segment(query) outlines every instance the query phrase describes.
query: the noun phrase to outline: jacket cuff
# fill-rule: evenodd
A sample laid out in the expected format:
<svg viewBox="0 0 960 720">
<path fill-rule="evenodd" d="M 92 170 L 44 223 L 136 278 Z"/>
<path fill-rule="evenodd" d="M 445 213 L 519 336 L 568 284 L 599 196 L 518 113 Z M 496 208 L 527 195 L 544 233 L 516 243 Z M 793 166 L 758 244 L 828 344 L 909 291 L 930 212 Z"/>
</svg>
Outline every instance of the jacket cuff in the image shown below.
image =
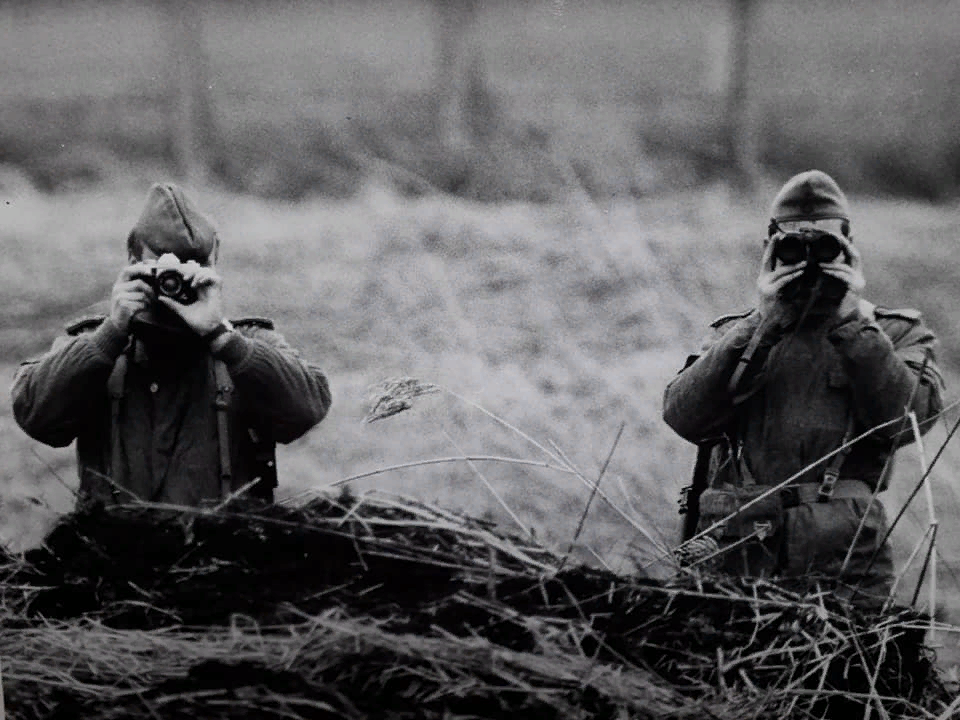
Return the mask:
<svg viewBox="0 0 960 720">
<path fill-rule="evenodd" d="M 220 349 L 212 354 L 216 359 L 221 360 L 229 367 L 233 369 L 247 362 L 254 349 L 255 343 L 234 330 L 229 338 Z"/>
<path fill-rule="evenodd" d="M 92 342 L 106 357 L 112 361 L 117 359 L 121 355 L 127 344 L 128 340 L 127 334 L 123 332 L 114 324 L 110 318 L 106 318 L 100 325 L 90 336 Z"/>
</svg>

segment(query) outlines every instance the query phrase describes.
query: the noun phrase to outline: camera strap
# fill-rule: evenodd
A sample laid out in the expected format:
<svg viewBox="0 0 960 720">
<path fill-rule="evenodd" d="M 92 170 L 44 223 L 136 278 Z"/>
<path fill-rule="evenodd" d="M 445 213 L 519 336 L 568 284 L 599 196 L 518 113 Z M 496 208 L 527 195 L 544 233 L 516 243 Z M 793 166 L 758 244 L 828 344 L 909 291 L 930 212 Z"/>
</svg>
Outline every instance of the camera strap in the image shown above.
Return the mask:
<svg viewBox="0 0 960 720">
<path fill-rule="evenodd" d="M 111 405 L 111 448 L 110 473 L 113 484 L 113 494 L 115 495 L 118 487 L 123 487 L 123 480 L 122 475 L 124 466 L 120 427 L 120 418 L 121 404 L 124 396 L 126 376 L 129 362 L 129 358 L 125 350 L 116 360 L 107 381 L 107 388 Z"/>
<path fill-rule="evenodd" d="M 765 328 L 765 323 L 761 323 L 752 336 L 743 352 L 739 358 L 729 382 L 728 387 L 728 391 L 731 396 L 735 398 L 735 405 L 740 399 L 737 392 L 744 373 L 763 339 Z"/>
<path fill-rule="evenodd" d="M 234 386 L 225 363 L 220 360 L 214 359 L 214 372 L 216 383 L 216 392 L 215 405 L 217 413 L 217 420 L 220 468 L 220 488 L 221 500 L 228 498 L 232 492 L 232 471 L 229 438 L 229 421 L 228 412 L 230 407 Z"/>
</svg>

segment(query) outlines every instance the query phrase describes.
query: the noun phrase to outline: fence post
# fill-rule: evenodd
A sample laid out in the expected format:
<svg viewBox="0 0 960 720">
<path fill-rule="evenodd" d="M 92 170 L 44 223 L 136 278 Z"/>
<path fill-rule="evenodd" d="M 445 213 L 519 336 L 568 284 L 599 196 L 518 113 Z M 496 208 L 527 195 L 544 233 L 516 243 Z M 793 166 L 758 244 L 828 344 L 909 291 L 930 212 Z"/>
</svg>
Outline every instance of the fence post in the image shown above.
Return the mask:
<svg viewBox="0 0 960 720">
<path fill-rule="evenodd" d="M 744 193 L 755 189 L 758 179 L 758 145 L 756 127 L 756 118 L 749 90 L 750 44 L 755 31 L 758 0 L 733 0 L 731 74 L 727 98 L 728 138 L 728 153 L 735 186 Z"/>
<path fill-rule="evenodd" d="M 215 146 L 216 138 L 210 100 L 209 63 L 203 40 L 202 5 L 191 0 L 161 0 L 167 17 L 169 65 L 172 70 L 172 92 L 171 143 L 177 173 L 187 182 L 193 184 L 203 183 L 207 178 Z"/>
<path fill-rule="evenodd" d="M 465 87 L 464 58 L 469 49 L 469 34 L 475 10 L 475 0 L 433 0 L 436 22 L 437 54 L 437 76 L 435 85 L 438 101 L 438 129 L 442 144 L 447 147 L 458 148 L 464 147 L 469 141 L 464 114 L 464 97 Z"/>
</svg>

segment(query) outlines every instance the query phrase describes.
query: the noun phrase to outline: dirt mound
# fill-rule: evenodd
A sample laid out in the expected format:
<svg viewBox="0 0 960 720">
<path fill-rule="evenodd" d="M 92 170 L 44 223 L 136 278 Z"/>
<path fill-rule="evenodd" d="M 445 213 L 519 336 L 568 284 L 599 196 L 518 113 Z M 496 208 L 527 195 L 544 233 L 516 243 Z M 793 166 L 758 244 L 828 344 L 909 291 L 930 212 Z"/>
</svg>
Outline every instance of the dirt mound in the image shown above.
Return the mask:
<svg viewBox="0 0 960 720">
<path fill-rule="evenodd" d="M 743 717 L 846 717 L 870 704 L 892 717 L 921 717 L 942 712 L 949 700 L 924 644 L 925 625 L 910 611 L 864 615 L 825 592 L 801 594 L 771 582 L 748 583 L 690 574 L 667 584 L 584 567 L 563 567 L 563 558 L 531 541 L 498 532 L 493 525 L 398 497 L 316 498 L 298 507 L 241 505 L 195 512 L 143 507 L 95 508 L 63 518 L 41 549 L 7 560 L 3 582 L 4 622 L 0 637 L 7 701 L 17 718 L 282 718 L 443 718 L 447 717 L 644 718 Z"/>
</svg>

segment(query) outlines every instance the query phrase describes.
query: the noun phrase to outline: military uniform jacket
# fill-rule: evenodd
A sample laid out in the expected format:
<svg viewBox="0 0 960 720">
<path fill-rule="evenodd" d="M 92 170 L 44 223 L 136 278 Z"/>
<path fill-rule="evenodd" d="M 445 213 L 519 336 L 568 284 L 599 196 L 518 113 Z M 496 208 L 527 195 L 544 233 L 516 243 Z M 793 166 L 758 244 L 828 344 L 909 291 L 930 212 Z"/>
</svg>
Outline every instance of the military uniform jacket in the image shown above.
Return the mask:
<svg viewBox="0 0 960 720">
<path fill-rule="evenodd" d="M 686 367 L 667 386 L 664 398 L 664 419 L 679 435 L 696 444 L 722 437 L 740 449 L 748 469 L 760 484 L 778 484 L 839 447 L 851 420 L 854 436 L 903 415 L 909 403 L 925 432 L 942 407 L 943 382 L 934 358 L 936 339 L 915 310 L 885 310 L 862 301 L 858 313 L 833 327 L 762 327 L 762 339 L 736 389 L 730 388 L 730 380 L 747 344 L 762 325 L 758 311 L 723 317 L 713 323 L 712 332 L 699 353 L 689 357 Z M 841 477 L 864 480 L 872 489 L 887 482 L 880 474 L 893 445 L 912 441 L 912 432 L 896 435 L 903 427 L 894 423 L 857 444 L 844 462 Z M 819 481 L 823 465 L 800 478 L 799 482 Z M 929 352 L 923 375 L 917 380 Z"/>
<path fill-rule="evenodd" d="M 94 318 L 71 326 L 43 357 L 21 364 L 11 388 L 15 420 L 32 438 L 55 447 L 65 447 L 76 439 L 81 498 L 128 501 L 132 498 L 190 506 L 221 496 L 214 357 L 203 352 L 172 372 L 147 359 L 140 344 L 118 330 L 108 318 Z M 229 440 L 234 490 L 254 481 L 258 457 L 272 452 L 275 442 L 287 443 L 303 435 L 324 417 L 332 401 L 327 379 L 319 369 L 303 361 L 267 321 L 235 322 L 237 331 L 216 355 L 226 365 L 234 390 L 229 409 Z M 119 355 L 127 353 L 128 361 L 118 420 L 121 453 L 111 453 L 111 399 L 106 385 Z M 268 481 L 265 495 L 271 496 L 276 475 Z M 111 468 L 112 458 L 121 458 L 122 468 Z"/>
</svg>

